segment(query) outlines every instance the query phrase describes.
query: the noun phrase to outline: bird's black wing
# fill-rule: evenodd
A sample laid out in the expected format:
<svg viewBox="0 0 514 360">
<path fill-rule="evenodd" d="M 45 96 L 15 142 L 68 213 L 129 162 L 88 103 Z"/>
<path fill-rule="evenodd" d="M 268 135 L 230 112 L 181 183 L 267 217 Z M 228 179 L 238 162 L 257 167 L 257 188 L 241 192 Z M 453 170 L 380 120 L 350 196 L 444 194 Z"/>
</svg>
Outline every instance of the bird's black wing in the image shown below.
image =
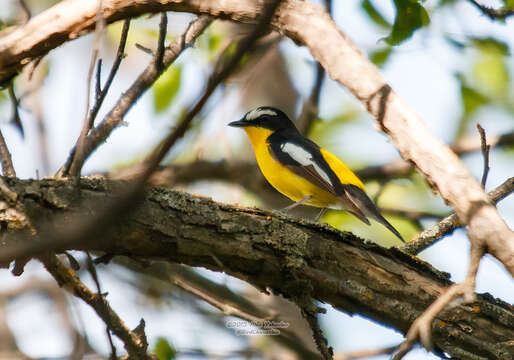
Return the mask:
<svg viewBox="0 0 514 360">
<path fill-rule="evenodd" d="M 355 201 L 341 182 L 322 155 L 319 146 L 310 140 L 297 133 L 274 133 L 268 139 L 268 143 L 270 152 L 275 159 L 294 173 L 300 176 L 336 197 L 340 199 L 345 208 L 366 224 L 370 224 L 362 210 L 359 208 L 360 202 Z"/>
<path fill-rule="evenodd" d="M 275 159 L 294 173 L 304 178 L 324 190 L 336 196 L 343 195 L 342 185 L 337 177 L 321 154 L 319 146 L 297 133 L 288 134 L 280 133 L 274 133 L 268 139 L 268 144 L 270 152 Z"/>
</svg>

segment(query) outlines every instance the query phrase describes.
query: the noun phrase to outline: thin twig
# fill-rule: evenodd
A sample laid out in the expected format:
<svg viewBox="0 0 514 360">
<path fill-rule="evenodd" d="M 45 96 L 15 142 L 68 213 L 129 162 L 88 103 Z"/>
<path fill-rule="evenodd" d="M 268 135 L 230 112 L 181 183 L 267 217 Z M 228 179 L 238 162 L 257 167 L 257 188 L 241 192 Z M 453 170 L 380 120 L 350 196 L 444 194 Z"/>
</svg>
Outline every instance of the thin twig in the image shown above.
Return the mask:
<svg viewBox="0 0 514 360">
<path fill-rule="evenodd" d="M 477 128 L 480 134 L 481 144 L 481 153 L 482 151 L 484 165 L 483 166 L 483 172 L 481 180 L 481 184 L 484 189 L 486 184 L 488 174 L 490 169 L 489 164 L 489 157 L 490 145 L 487 145 L 486 135 L 485 131 L 479 123 L 477 123 Z"/>
<path fill-rule="evenodd" d="M 4 176 L 12 177 L 16 177 L 16 173 L 13 165 L 12 160 L 11 154 L 8 148 L 4 137 L 1 131 L 0 132 L 0 157 L 2 169 L 2 172 Z"/>
<path fill-rule="evenodd" d="M 154 56 L 155 56 L 155 54 L 153 50 L 142 45 L 136 42 L 135 47 L 138 49 L 149 55 Z"/>
<path fill-rule="evenodd" d="M 252 323 L 263 323 L 269 319 L 264 319 L 245 312 L 239 309 L 234 306 L 224 302 L 219 299 L 188 283 L 181 279 L 174 279 L 173 283 L 181 289 L 190 293 L 201 299 L 220 310 L 224 315 L 229 316 L 235 316 Z"/>
<path fill-rule="evenodd" d="M 101 75 L 102 63 L 102 59 L 100 58 L 97 63 L 96 73 L 95 92 L 95 104 L 99 100 L 101 92 Z"/>
<path fill-rule="evenodd" d="M 208 16 L 201 16 L 191 22 L 183 36 L 186 41 L 181 38 L 177 39 L 165 49 L 163 60 L 164 66 L 162 69 L 158 69 L 153 59 L 150 63 L 129 88 L 128 90 L 123 93 L 114 106 L 99 125 L 94 128 L 86 138 L 84 149 L 84 157 L 76 160 L 77 166 L 81 165 L 95 149 L 105 141 L 115 127 L 122 123 L 124 117 L 131 108 L 138 98 L 144 94 L 158 78 L 164 70 L 168 68 L 178 57 L 184 50 L 191 46 L 202 33 L 208 25 L 212 22 L 212 18 Z M 61 168 L 55 176 L 62 177 L 68 176 L 72 161 L 74 161 L 76 148 L 73 148 L 66 162 Z"/>
<path fill-rule="evenodd" d="M 252 32 L 243 40 L 239 43 L 235 53 L 226 63 L 222 69 L 209 79 L 207 86 L 202 96 L 191 109 L 182 116 L 175 128 L 158 146 L 149 159 L 145 161 L 147 168 L 142 175 L 142 179 L 146 181 L 157 167 L 171 147 L 175 144 L 175 142 L 183 136 L 189 127 L 192 121 L 201 110 L 215 90 L 235 69 L 247 51 L 249 51 L 257 39 L 263 35 L 267 28 L 281 0 L 275 0 L 265 11 L 261 19 Z"/>
<path fill-rule="evenodd" d="M 129 30 L 130 26 L 130 19 L 126 19 L 124 22 L 117 51 L 116 56 L 109 74 L 103 88 L 99 85 L 97 86 L 101 89 L 95 103 L 92 108 L 89 114 L 89 122 L 93 124 L 104 100 L 109 90 L 115 76 L 119 68 L 121 63 L 125 56 L 125 49 Z M 100 81 L 98 78 L 98 84 Z M 102 60 L 100 58 L 99 62 Z"/>
<path fill-rule="evenodd" d="M 474 291 L 476 280 L 476 276 L 479 266 L 481 258 L 484 253 L 484 248 L 480 245 L 471 240 L 470 261 L 466 277 L 462 283 L 452 285 L 429 306 L 412 324 L 406 336 L 406 340 L 400 345 L 397 352 L 392 360 L 399 360 L 411 350 L 413 346 L 418 340 L 424 347 L 428 351 L 433 347 L 431 333 L 432 323 L 437 316 L 455 297 L 463 295 L 465 304 L 474 301 L 475 297 Z"/>
<path fill-rule="evenodd" d="M 392 354 L 397 349 L 399 345 L 388 347 L 383 348 L 375 349 L 362 350 L 358 351 L 343 353 L 336 353 L 334 360 L 349 360 L 365 358 L 381 355 L 385 355 Z"/>
<path fill-rule="evenodd" d="M 19 113 L 19 101 L 17 97 L 16 96 L 14 89 L 14 83 L 12 80 L 11 82 L 8 86 L 8 91 L 10 99 L 12 105 L 12 109 L 13 113 L 12 114 L 11 121 L 20 132 L 22 139 L 24 138 L 24 130 Z"/>
<path fill-rule="evenodd" d="M 147 359 L 145 340 L 125 326 L 123 321 L 110 306 L 107 300 L 100 294 L 95 294 L 77 277 L 73 271 L 68 268 L 58 259 L 56 255 L 46 255 L 40 259 L 49 273 L 53 276 L 59 285 L 91 306 L 97 314 L 112 330 L 115 335 L 122 340 L 127 351 L 131 358 L 136 359 Z"/>
<path fill-rule="evenodd" d="M 22 24 L 26 24 L 30 19 L 31 18 L 31 14 L 30 10 L 25 2 L 25 0 L 18 0 L 18 3 L 22 11 L 23 16 L 22 20 Z"/>
<path fill-rule="evenodd" d="M 323 359 L 328 360 L 332 360 L 334 355 L 332 347 L 329 347 L 321 329 L 317 318 L 315 315 L 306 310 L 302 309 L 302 313 L 304 317 L 307 321 L 309 325 L 312 330 L 314 340 L 318 349 L 321 354 Z"/>
<path fill-rule="evenodd" d="M 322 87 L 325 76 L 325 69 L 316 61 L 316 75 L 315 82 L 310 95 L 303 105 L 302 110 L 298 119 L 298 127 L 300 132 L 305 135 L 308 134 L 314 122 L 318 116 L 319 110 L 319 104 L 321 92 Z M 330 15 L 332 11 L 332 0 L 325 0 L 325 8 Z"/>
<path fill-rule="evenodd" d="M 96 216 L 87 218 L 65 231 L 41 234 L 45 241 L 27 243 L 20 246 L 14 245 L 11 250 L 5 249 L 2 255 L 17 257 L 21 254 L 28 255 L 34 255 L 52 248 L 81 242 L 89 238 L 93 238 L 98 235 L 101 228 L 103 233 L 119 220 L 135 209 L 142 198 L 142 190 L 145 183 L 173 145 L 187 130 L 191 121 L 201 110 L 218 85 L 228 77 L 244 55 L 266 28 L 281 0 L 278 0 L 269 6 L 256 28 L 240 45 L 231 59 L 227 62 L 227 66 L 211 78 L 203 95 L 195 105 L 184 115 L 175 129 L 168 136 L 156 152 L 145 164 L 146 168 L 140 177 L 118 198 L 106 206 Z M 165 63 L 169 65 L 178 54 L 170 52 L 169 57 L 165 56 Z M 210 23 L 210 19 L 205 19 L 199 24 L 200 32 Z M 153 73 L 157 72 L 153 65 Z M 156 77 L 151 78 L 154 82 Z M 194 25 L 191 30 L 195 29 Z"/>
<path fill-rule="evenodd" d="M 383 165 L 371 166 L 356 171 L 356 173 L 362 180 L 375 179 L 389 179 L 393 178 L 406 177 L 410 175 L 414 169 L 411 163 L 400 159 Z M 463 137 L 450 145 L 451 149 L 458 155 L 464 155 L 481 149 L 481 142 L 479 137 L 475 136 L 471 136 L 467 137 Z M 493 147 L 506 146 L 514 144 L 514 131 L 497 136 L 488 135 L 488 144 Z"/>
<path fill-rule="evenodd" d="M 416 238 L 399 247 L 399 249 L 407 253 L 415 255 L 434 244 L 444 236 L 451 233 L 455 229 L 460 226 L 461 226 L 455 213 L 453 213 L 429 228 L 418 234 Z M 513 192 L 514 192 L 514 177 L 511 177 L 499 186 L 488 193 L 489 200 L 494 204 L 501 200 Z"/>
<path fill-rule="evenodd" d="M 89 117 L 90 95 L 91 84 L 96 62 L 98 57 L 99 49 L 100 51 L 101 40 L 105 25 L 105 21 L 103 17 L 103 1 L 99 0 L 98 5 L 96 19 L 95 35 L 93 43 L 92 52 L 88 73 L 87 80 L 86 103 L 82 130 L 76 143 L 76 151 L 74 155 L 74 158 L 71 164 L 69 174 L 72 176 L 79 176 L 82 167 L 82 163 L 79 159 L 84 158 L 84 145 L 86 137 L 93 125 L 92 119 Z"/>
<path fill-rule="evenodd" d="M 492 20 L 498 19 L 503 20 L 508 17 L 514 14 L 514 9 L 512 9 L 504 7 L 499 9 L 495 9 L 481 4 L 478 1 L 474 0 L 469 0 L 475 7 L 481 11 L 481 12 Z"/>
<path fill-rule="evenodd" d="M 163 59 L 165 48 L 167 29 L 168 20 L 166 12 L 162 12 L 164 13 L 161 13 L 161 18 L 159 26 L 159 37 L 157 50 L 155 58 L 156 65 L 157 69 L 162 70 L 164 67 Z"/>
<path fill-rule="evenodd" d="M 91 256 L 87 250 L 86 252 L 87 258 L 86 263 L 86 267 L 92 278 L 94 282 L 97 289 L 97 294 L 101 296 L 106 296 L 106 294 L 102 294 L 101 287 L 97 271 L 96 270 L 95 265 Z M 114 360 L 117 358 L 116 353 L 116 349 L 113 342 L 111 334 L 112 329 L 110 328 L 110 324 L 106 322 L 106 333 L 111 349 L 111 354 L 110 358 Z"/>
</svg>

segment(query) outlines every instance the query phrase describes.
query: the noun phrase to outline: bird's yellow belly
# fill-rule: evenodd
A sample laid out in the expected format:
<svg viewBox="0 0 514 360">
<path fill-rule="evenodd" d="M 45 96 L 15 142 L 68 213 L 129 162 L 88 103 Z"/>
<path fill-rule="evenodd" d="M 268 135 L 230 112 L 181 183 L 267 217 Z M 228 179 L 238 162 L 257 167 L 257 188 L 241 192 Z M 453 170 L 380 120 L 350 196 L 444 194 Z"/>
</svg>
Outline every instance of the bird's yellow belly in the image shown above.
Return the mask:
<svg viewBox="0 0 514 360">
<path fill-rule="evenodd" d="M 318 207 L 332 207 L 339 208 L 338 199 L 331 194 L 321 189 L 315 185 L 281 165 L 272 157 L 268 149 L 268 145 L 264 142 L 254 147 L 256 158 L 259 166 L 263 174 L 267 180 L 275 189 L 295 202 L 310 196 L 311 198 L 302 204 Z"/>
</svg>

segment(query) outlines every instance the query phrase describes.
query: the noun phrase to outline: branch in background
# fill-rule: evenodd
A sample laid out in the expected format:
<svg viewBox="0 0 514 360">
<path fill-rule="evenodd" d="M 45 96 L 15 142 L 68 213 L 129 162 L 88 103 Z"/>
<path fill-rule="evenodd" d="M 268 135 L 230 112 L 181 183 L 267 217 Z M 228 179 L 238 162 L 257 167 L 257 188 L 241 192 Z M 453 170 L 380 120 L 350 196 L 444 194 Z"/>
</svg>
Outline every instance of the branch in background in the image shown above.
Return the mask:
<svg viewBox="0 0 514 360">
<path fill-rule="evenodd" d="M 470 254 L 470 262 L 465 280 L 461 283 L 452 285 L 417 318 L 413 323 L 407 333 L 405 341 L 399 347 L 398 352 L 394 355 L 393 360 L 401 360 L 412 348 L 416 341 L 419 341 L 428 352 L 433 347 L 432 334 L 432 324 L 438 314 L 440 314 L 454 298 L 462 295 L 466 304 L 475 301 L 474 288 L 475 290 L 476 277 L 481 259 L 484 254 L 484 249 L 472 242 Z"/>
<path fill-rule="evenodd" d="M 143 186 L 169 150 L 178 139 L 183 136 L 193 118 L 198 114 L 216 88 L 234 69 L 245 53 L 266 28 L 280 1 L 275 1 L 267 10 L 253 32 L 242 42 L 234 54 L 221 71 L 211 78 L 203 95 L 199 100 L 182 118 L 177 126 L 166 138 L 146 163 L 142 175 L 127 189 L 123 195 L 103 206 L 103 211 L 94 216 L 82 219 L 76 218 L 74 223 L 66 220 L 69 226 L 65 231 L 57 232 L 50 227 L 40 234 L 43 240 L 37 243 L 27 244 L 19 243 L 14 245 L 10 250 L 6 250 L 7 256 L 17 257 L 26 255 L 33 256 L 49 249 L 84 241 L 89 238 L 96 238 L 120 221 L 118 220 L 134 210 L 141 199 Z M 157 72 L 157 58 L 154 58 L 152 72 Z M 208 22 L 208 18 L 204 21 L 200 18 L 197 22 Z M 187 41 L 181 40 L 182 47 Z M 93 131 L 87 139 L 95 135 Z M 187 27 L 194 30 L 195 25 Z M 174 57 L 176 53 L 168 54 Z M 164 59 L 165 64 L 167 59 L 165 54 Z M 187 31 L 183 36 L 187 36 Z"/>
<path fill-rule="evenodd" d="M 113 129 L 122 123 L 124 117 L 134 104 L 151 86 L 156 81 L 163 71 L 169 67 L 178 57 L 184 50 L 191 46 L 202 33 L 212 20 L 208 17 L 200 17 L 194 20 L 184 33 L 165 49 L 162 61 L 159 61 L 154 57 L 150 63 L 129 88 L 128 90 L 124 92 L 115 105 L 99 125 L 92 129 L 90 133 L 86 138 L 84 144 L 84 153 L 83 162 L 101 144 L 104 142 L 111 133 Z M 67 176 L 69 168 L 73 159 L 74 149 L 73 149 L 65 164 L 56 175 L 60 177 Z M 77 163 L 77 167 L 83 165 Z"/>
<path fill-rule="evenodd" d="M 0 157 L 3 175 L 9 177 L 16 177 L 16 173 L 12 162 L 12 158 L 9 150 L 5 141 L 5 139 L 1 131 L 0 132 Z"/>
<path fill-rule="evenodd" d="M 98 56 L 102 38 L 105 26 L 105 22 L 102 15 L 103 13 L 103 0 L 98 0 L 95 30 L 90 62 L 86 84 L 86 100 L 83 123 L 81 131 L 76 143 L 73 161 L 70 166 L 69 174 L 72 176 L 79 176 L 82 167 L 83 161 L 80 160 L 84 158 L 84 145 L 85 139 L 94 124 L 94 118 L 89 117 L 90 109 L 90 94 L 93 75 Z M 99 86 L 99 81 L 97 81 L 97 90 Z M 96 79 L 99 80 L 99 74 Z"/>
<path fill-rule="evenodd" d="M 414 163 L 430 184 L 438 190 L 444 200 L 453 207 L 462 223 L 467 225 L 469 240 L 486 239 L 488 251 L 503 263 L 510 273 L 514 275 L 514 235 L 493 206 L 488 203 L 486 194 L 453 152 L 431 134 L 419 116 L 392 90 L 378 70 L 354 45 L 322 9 L 311 3 L 293 0 L 285 0 L 284 4 L 272 20 L 272 25 L 298 43 L 306 45 L 313 56 L 325 69 L 329 76 L 347 88 L 368 110 L 376 119 L 382 130 L 389 135 L 404 159 Z M 68 24 L 60 28 L 56 39 L 55 26 L 37 35 L 47 39 L 48 47 L 37 55 L 39 55 L 64 42 L 66 38 L 62 33 L 85 31 L 92 27 L 91 7 L 83 7 L 82 12 L 74 11 L 75 1 L 62 2 L 35 18 L 19 29 L 15 29 L 0 38 L 0 54 L 8 54 L 10 66 L 6 66 L 4 57 L 0 56 L 0 78 L 10 78 L 21 66 L 18 61 L 25 58 L 29 61 L 33 56 L 17 57 L 29 48 L 31 41 L 25 41 L 23 49 L 12 49 L 13 41 L 31 37 L 25 32 L 32 27 L 49 21 L 45 16 L 61 14 Z M 105 5 L 110 7 L 103 14 L 107 23 L 124 17 L 133 16 L 146 11 L 176 10 L 220 15 L 234 20 L 252 22 L 264 13 L 264 7 L 257 8 L 253 2 L 231 0 L 220 2 L 216 1 L 210 2 L 179 1 L 164 5 L 152 4 L 129 3 L 119 0 L 106 0 Z M 311 26 L 305 26 L 305 18 L 309 18 Z M 71 23 L 76 26 L 71 30 Z"/>
<path fill-rule="evenodd" d="M 303 105 L 301 113 L 297 120 L 297 126 L 301 134 L 308 135 L 314 122 L 318 116 L 319 112 L 319 104 L 321 92 L 322 87 L 325 76 L 325 69 L 316 61 L 316 76 L 314 85 L 310 95 Z M 325 0 L 325 9 L 331 16 L 332 12 L 332 0 Z"/>
<path fill-rule="evenodd" d="M 22 24 L 26 24 L 30 19 L 31 18 L 31 14 L 30 10 L 25 2 L 25 0 L 17 0 L 18 2 L 18 4 L 21 10 L 22 16 Z"/>
<path fill-rule="evenodd" d="M 216 161 L 196 160 L 198 161 L 182 164 L 173 164 L 160 169 L 152 176 L 151 185 L 172 186 L 176 184 L 186 184 L 202 180 L 219 180 L 237 183 L 254 192 L 261 194 L 266 185 L 265 181 L 254 162 L 234 161 L 229 162 L 224 160 Z M 387 164 L 367 167 L 354 172 L 364 181 L 405 177 L 411 174 L 413 166 L 404 160 L 398 160 Z M 451 147 L 457 154 L 462 155 L 481 150 L 481 142 L 479 137 L 469 136 L 456 141 Z M 115 179 L 134 179 L 143 169 L 138 165 L 118 170 L 108 175 Z M 496 136 L 488 136 L 489 146 L 514 146 L 514 132 Z M 255 180 L 262 177 L 262 181 Z"/>
<path fill-rule="evenodd" d="M 325 338 L 321 329 L 316 315 L 311 313 L 306 309 L 302 309 L 302 313 L 304 317 L 307 321 L 312 330 L 313 337 L 318 349 L 322 356 L 324 360 L 332 360 L 334 355 L 332 347 L 329 347 L 327 343 L 327 339 Z"/>
<path fill-rule="evenodd" d="M 366 243 L 349 233 L 342 233 L 326 226 L 276 215 L 258 210 L 219 204 L 207 199 L 158 187 L 149 189 L 137 210 L 131 213 L 103 237 L 101 242 L 89 241 L 60 249 L 102 251 L 114 255 L 124 255 L 145 260 L 158 259 L 224 272 L 248 282 L 260 289 L 268 289 L 289 298 L 308 292 L 318 300 L 350 313 L 358 313 L 397 329 L 406 332 L 412 323 L 451 283 L 445 275 L 437 272 L 427 264 L 394 249 L 385 249 L 376 245 Z M 514 349 L 507 344 L 514 336 L 514 314 L 512 308 L 498 300 L 479 295 L 472 307 L 458 305 L 450 310 L 441 312 L 433 326 L 433 342 L 445 352 L 464 358 L 472 353 L 490 359 L 499 359 L 514 355 Z M 29 180 L 6 179 L 11 189 L 17 193 L 21 204 L 29 203 L 31 214 L 40 214 L 36 219 L 46 222 L 56 218 L 54 231 L 62 231 L 66 224 L 58 219 L 73 219 L 72 215 L 79 217 L 96 217 L 103 210 L 96 205 L 105 202 L 131 184 L 83 178 L 78 189 L 75 181 Z M 8 223 L 7 230 L 1 234 L 0 243 L 5 243 L 0 254 L 0 261 L 5 261 L 12 243 L 20 240 L 20 230 L 9 225 L 13 220 L 6 219 L 4 210 L 0 212 L 0 220 Z M 86 201 L 81 205 L 75 201 L 77 196 Z M 24 242 L 34 242 L 35 238 L 25 237 Z"/>
<path fill-rule="evenodd" d="M 458 227 L 462 226 L 458 220 L 457 216 L 453 213 L 442 220 L 430 228 L 423 231 L 419 234 L 411 241 L 399 247 L 400 250 L 414 255 L 419 253 L 434 244 L 444 236 L 450 233 Z M 513 192 L 514 192 L 514 177 L 511 177 L 499 186 L 488 193 L 489 200 L 494 204 L 501 200 Z"/>
<path fill-rule="evenodd" d="M 481 180 L 481 184 L 484 189 L 486 184 L 488 174 L 490 169 L 489 164 L 489 153 L 491 145 L 487 145 L 486 135 L 485 131 L 480 124 L 477 123 L 477 128 L 480 134 L 481 144 L 481 150 L 483 157 L 484 164 L 483 167 L 483 172 Z"/>
<path fill-rule="evenodd" d="M 82 335 L 78 329 L 74 326 L 73 321 L 68 310 L 68 300 L 65 293 L 57 286 L 56 282 L 50 279 L 46 280 L 42 280 L 37 278 L 30 278 L 20 286 L 0 292 L 0 319 L 2 318 L 1 312 L 7 306 L 9 301 L 19 296 L 25 295 L 29 293 L 41 293 L 47 296 L 52 302 L 53 309 L 60 317 L 62 324 L 73 342 L 73 349 L 67 358 L 73 360 L 82 360 L 85 354 L 91 354 L 96 352 L 91 348 L 86 335 Z M 2 321 L 0 320 L 0 358 L 5 359 L 30 359 L 27 357 L 19 357 L 21 356 L 12 357 L 6 356 L 5 350 L 10 348 L 4 342 L 9 341 L 9 337 L 4 331 L 9 330 L 5 328 L 7 324 L 2 325 Z M 11 348 L 11 353 L 17 349 Z"/>
<path fill-rule="evenodd" d="M 250 34 L 246 38 L 239 42 L 234 54 L 226 62 L 223 67 L 219 72 L 215 69 L 212 75 L 208 81 L 207 86 L 201 98 L 178 120 L 174 130 L 164 139 L 145 162 L 144 166 L 146 167 L 141 177 L 145 182 L 155 170 L 156 170 L 166 154 L 177 141 L 184 136 L 192 121 L 200 112 L 211 96 L 220 84 L 227 79 L 230 74 L 236 69 L 244 55 L 250 50 L 258 38 L 264 35 L 275 12 L 282 0 L 276 0 L 266 8 L 259 22 Z"/>
<path fill-rule="evenodd" d="M 262 324 L 270 320 L 280 323 L 288 320 L 282 318 L 282 314 L 273 309 L 269 305 L 255 301 L 255 296 L 245 296 L 235 293 L 225 286 L 214 282 L 198 274 L 187 266 L 162 262 L 154 262 L 148 266 L 138 266 L 136 262 L 123 257 L 117 257 L 115 262 L 145 276 L 141 282 L 144 286 L 149 284 L 147 276 L 175 286 L 200 299 L 207 301 L 220 310 L 227 316 L 235 316 L 250 322 L 255 321 Z M 280 334 L 271 338 L 296 353 L 300 359 L 320 359 L 320 355 L 312 350 L 304 339 L 297 335 L 298 327 L 279 328 Z M 159 291 L 167 292 L 167 288 L 160 283 L 158 287 Z M 142 291 L 139 285 L 137 291 Z M 292 306 L 297 306 L 288 302 Z"/>
<path fill-rule="evenodd" d="M 40 259 L 49 273 L 53 276 L 59 285 L 72 294 L 80 298 L 89 305 L 112 331 L 124 344 L 124 346 L 131 359 L 144 360 L 148 359 L 147 352 L 148 345 L 144 336 L 139 335 L 127 328 L 122 319 L 116 314 L 102 294 L 96 294 L 90 291 L 80 280 L 71 269 L 67 268 L 55 255 L 46 255 L 40 258 Z"/>
<path fill-rule="evenodd" d="M 14 89 L 14 82 L 11 82 L 8 86 L 8 92 L 12 107 L 12 114 L 10 122 L 11 123 L 19 130 L 21 135 L 22 139 L 24 139 L 24 130 L 19 113 L 19 101 L 17 97 L 16 96 Z"/>
<path fill-rule="evenodd" d="M 491 19 L 492 20 L 504 20 L 508 17 L 514 14 L 514 9 L 512 9 L 505 7 L 499 9 L 495 9 L 491 7 L 485 6 L 479 3 L 478 1 L 474 0 L 467 0 L 485 15 Z"/>
<path fill-rule="evenodd" d="M 401 159 L 382 165 L 372 166 L 356 171 L 356 173 L 362 180 L 379 179 L 385 179 L 406 177 L 410 175 L 414 169 L 413 164 Z M 449 146 L 458 155 L 463 155 L 480 150 L 481 150 L 481 142 L 480 137 L 472 136 L 463 137 Z M 514 132 L 507 133 L 497 136 L 489 136 L 489 144 L 491 147 L 510 146 L 514 145 Z"/>
<path fill-rule="evenodd" d="M 324 68 L 318 63 L 316 63 L 316 80 L 310 95 L 303 105 L 301 113 L 297 121 L 298 126 L 298 130 L 303 134 L 307 135 L 311 129 L 312 125 L 318 116 L 319 110 L 319 103 L 321 91 L 325 73 Z"/>
<path fill-rule="evenodd" d="M 375 349 L 367 350 L 363 350 L 357 351 L 338 354 L 335 355 L 335 360 L 351 360 L 356 359 L 367 358 L 380 355 L 388 355 L 393 353 L 399 346 L 391 346 L 391 347 Z"/>
</svg>

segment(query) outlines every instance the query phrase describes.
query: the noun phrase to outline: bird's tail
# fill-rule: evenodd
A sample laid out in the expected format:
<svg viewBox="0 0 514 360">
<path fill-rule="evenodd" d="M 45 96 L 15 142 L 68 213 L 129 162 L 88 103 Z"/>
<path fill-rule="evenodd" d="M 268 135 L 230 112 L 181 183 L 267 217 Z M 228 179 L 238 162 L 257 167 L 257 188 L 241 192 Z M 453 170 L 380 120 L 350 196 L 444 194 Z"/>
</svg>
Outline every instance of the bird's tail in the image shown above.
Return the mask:
<svg viewBox="0 0 514 360">
<path fill-rule="evenodd" d="M 404 243 L 405 241 L 398 231 L 381 215 L 378 209 L 371 199 L 367 195 L 365 192 L 356 186 L 350 185 L 344 185 L 345 194 L 352 204 L 350 211 L 366 224 L 370 224 L 366 217 L 370 217 L 383 225 L 387 228 Z M 359 211 L 354 211 L 356 207 Z"/>
</svg>

